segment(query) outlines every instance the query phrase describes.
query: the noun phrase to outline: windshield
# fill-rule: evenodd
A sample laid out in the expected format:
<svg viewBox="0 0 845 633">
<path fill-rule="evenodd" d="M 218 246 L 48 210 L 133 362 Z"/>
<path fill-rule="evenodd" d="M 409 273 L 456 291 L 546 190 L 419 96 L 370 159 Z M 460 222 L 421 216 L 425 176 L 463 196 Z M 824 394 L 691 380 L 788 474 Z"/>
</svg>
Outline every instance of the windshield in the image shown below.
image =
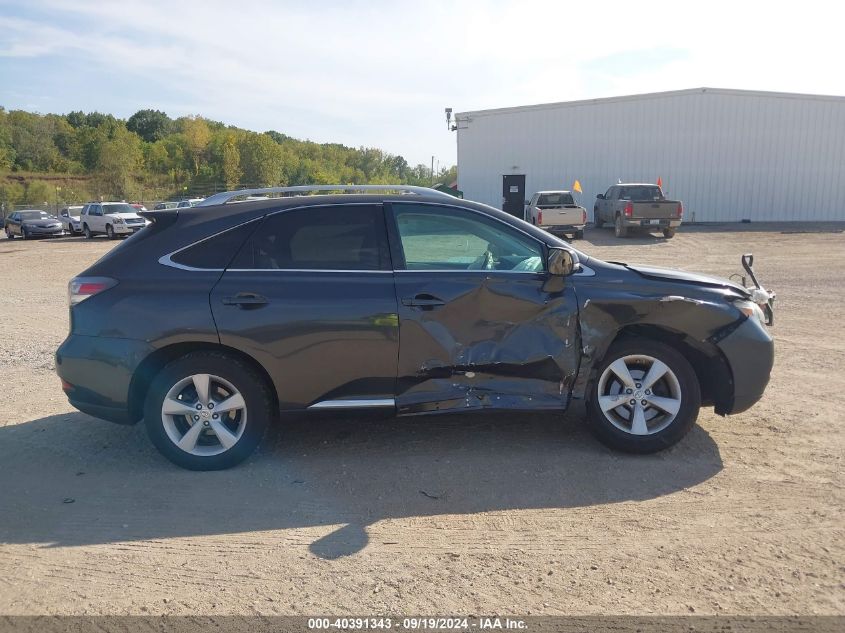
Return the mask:
<svg viewBox="0 0 845 633">
<path fill-rule="evenodd" d="M 575 203 L 571 194 L 567 192 L 557 192 L 551 193 L 540 194 L 537 205 L 540 206 L 557 206 L 574 205 Z"/>
<path fill-rule="evenodd" d="M 120 204 L 111 204 L 103 205 L 103 209 L 105 214 L 133 214 L 137 211 L 130 204 Z"/>
<path fill-rule="evenodd" d="M 45 212 L 41 211 L 30 211 L 26 212 L 22 212 L 20 215 L 22 220 L 30 220 L 49 219 L 53 219 L 53 216 Z"/>
<path fill-rule="evenodd" d="M 633 186 L 629 187 L 621 187 L 619 197 L 621 199 L 635 201 L 648 201 L 663 200 L 664 198 L 662 191 L 658 186 Z"/>
</svg>

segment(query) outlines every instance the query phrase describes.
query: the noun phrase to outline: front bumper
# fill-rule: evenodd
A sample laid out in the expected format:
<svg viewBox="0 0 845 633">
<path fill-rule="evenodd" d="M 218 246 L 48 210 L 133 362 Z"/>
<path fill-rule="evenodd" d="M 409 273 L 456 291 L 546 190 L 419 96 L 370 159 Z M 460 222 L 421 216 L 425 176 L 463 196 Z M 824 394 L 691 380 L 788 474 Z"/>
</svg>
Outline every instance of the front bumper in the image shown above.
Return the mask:
<svg viewBox="0 0 845 633">
<path fill-rule="evenodd" d="M 731 405 L 722 412 L 726 414 L 740 413 L 748 409 L 761 398 L 769 381 L 774 361 L 774 341 L 764 326 L 755 319 L 747 318 L 732 333 L 716 343 L 724 355 L 729 365 L 733 379 L 733 397 Z"/>
<path fill-rule="evenodd" d="M 56 370 L 63 383 L 63 388 L 71 405 L 92 416 L 123 424 L 131 424 L 137 421 L 131 418 L 129 411 L 129 396 L 131 381 L 137 367 L 153 350 L 146 342 L 134 340 L 70 334 L 56 352 Z"/>
<path fill-rule="evenodd" d="M 120 225 L 116 224 L 113 227 L 115 234 L 125 235 L 132 234 L 144 228 L 145 224 L 133 224 L 129 225 L 125 224 Z"/>
<path fill-rule="evenodd" d="M 63 227 L 53 228 L 36 227 L 28 226 L 25 229 L 28 236 L 37 237 L 52 237 L 65 235 Z"/>
</svg>

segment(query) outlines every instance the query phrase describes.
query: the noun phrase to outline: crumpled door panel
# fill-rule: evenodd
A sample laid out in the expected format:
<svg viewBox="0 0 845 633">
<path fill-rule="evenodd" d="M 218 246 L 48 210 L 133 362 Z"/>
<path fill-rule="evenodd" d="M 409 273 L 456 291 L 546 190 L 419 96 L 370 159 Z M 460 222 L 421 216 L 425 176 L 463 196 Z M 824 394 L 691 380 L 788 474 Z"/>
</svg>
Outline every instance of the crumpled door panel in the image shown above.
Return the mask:
<svg viewBox="0 0 845 633">
<path fill-rule="evenodd" d="M 416 273 L 412 275 L 397 275 L 397 291 L 400 297 L 423 295 L 438 297 L 445 304 L 429 309 L 400 305 L 400 351 L 397 407 L 402 414 L 482 408 L 525 409 L 564 408 L 577 371 L 577 302 L 572 288 L 559 283 L 550 285 L 542 275 L 487 274 L 481 277 L 475 272 L 463 274 Z"/>
</svg>

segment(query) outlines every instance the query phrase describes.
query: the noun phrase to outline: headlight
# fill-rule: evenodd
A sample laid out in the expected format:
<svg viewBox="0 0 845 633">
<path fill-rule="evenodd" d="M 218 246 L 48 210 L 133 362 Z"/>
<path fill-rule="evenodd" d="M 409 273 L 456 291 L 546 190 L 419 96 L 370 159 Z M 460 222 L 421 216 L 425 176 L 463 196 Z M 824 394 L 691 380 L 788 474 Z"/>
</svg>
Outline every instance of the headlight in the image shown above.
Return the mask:
<svg viewBox="0 0 845 633">
<path fill-rule="evenodd" d="M 766 324 L 766 317 L 763 311 L 758 304 L 748 300 L 738 300 L 733 303 L 741 312 L 750 318 L 756 318 L 765 328 Z"/>
</svg>

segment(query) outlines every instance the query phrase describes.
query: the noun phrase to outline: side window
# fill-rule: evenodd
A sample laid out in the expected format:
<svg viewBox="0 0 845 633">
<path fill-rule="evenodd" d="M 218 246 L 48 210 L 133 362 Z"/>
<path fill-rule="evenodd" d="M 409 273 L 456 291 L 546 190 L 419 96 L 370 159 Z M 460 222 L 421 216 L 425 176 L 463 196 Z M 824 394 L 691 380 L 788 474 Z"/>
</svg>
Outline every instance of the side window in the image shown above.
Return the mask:
<svg viewBox="0 0 845 633">
<path fill-rule="evenodd" d="M 170 259 L 175 263 L 195 268 L 221 270 L 226 268 L 238 252 L 241 247 L 259 224 L 261 220 L 249 222 L 225 231 L 207 239 L 198 242 L 172 255 Z"/>
<path fill-rule="evenodd" d="M 615 193 L 615 187 L 610 187 L 607 191 L 604 197 L 608 200 L 612 200 Z"/>
<path fill-rule="evenodd" d="M 544 268 L 542 247 L 540 243 L 500 222 L 463 209 L 419 204 L 396 203 L 392 205 L 406 270 L 493 270 L 519 272 L 542 272 Z"/>
<path fill-rule="evenodd" d="M 382 207 L 373 205 L 337 205 L 283 211 L 267 217 L 232 265 L 236 269 L 321 270 L 389 270 L 390 266 Z"/>
</svg>

